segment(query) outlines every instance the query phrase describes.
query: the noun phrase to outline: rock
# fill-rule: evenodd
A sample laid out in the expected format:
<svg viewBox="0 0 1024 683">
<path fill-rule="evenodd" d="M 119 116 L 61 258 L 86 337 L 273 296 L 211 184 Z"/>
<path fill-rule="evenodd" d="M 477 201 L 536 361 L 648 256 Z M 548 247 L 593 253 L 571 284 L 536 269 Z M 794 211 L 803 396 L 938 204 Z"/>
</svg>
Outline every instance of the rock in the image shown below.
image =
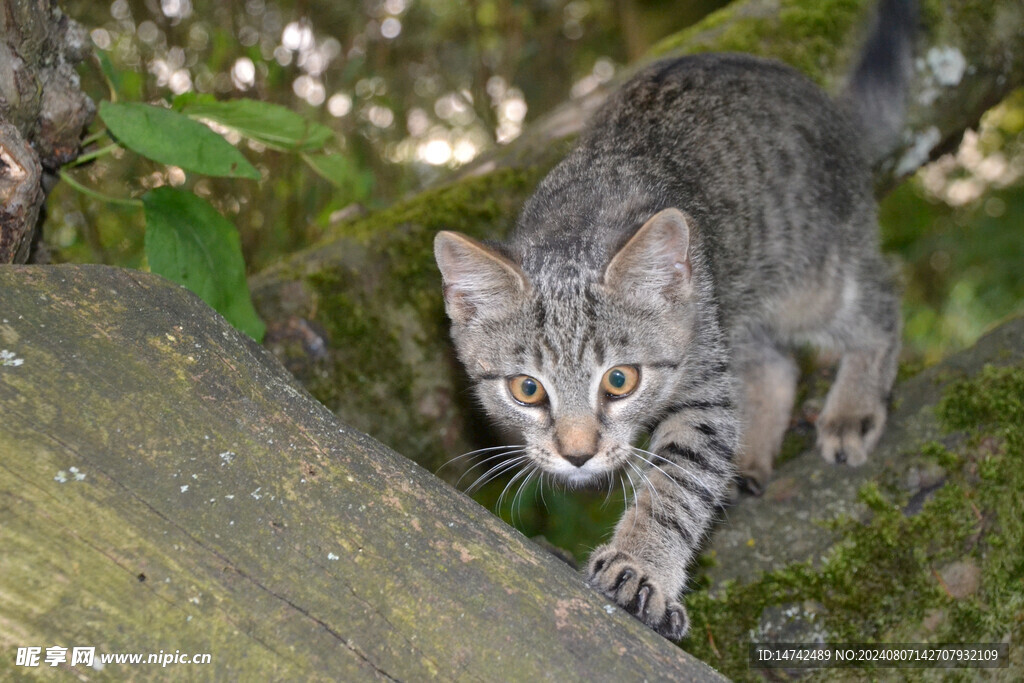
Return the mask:
<svg viewBox="0 0 1024 683">
<path fill-rule="evenodd" d="M 809 643 L 820 644 L 825 643 L 829 635 L 823 626 L 821 617 L 828 613 L 824 606 L 814 601 L 804 601 L 800 603 L 787 603 L 782 605 L 765 607 L 762 611 L 758 629 L 753 638 L 754 642 L 763 643 Z"/>
<path fill-rule="evenodd" d="M 954 598 L 963 599 L 975 593 L 980 586 L 981 576 L 981 569 L 972 560 L 962 560 L 951 563 L 939 571 L 943 588 Z"/>
<path fill-rule="evenodd" d="M 923 629 L 928 633 L 934 632 L 947 618 L 946 610 L 934 608 L 927 611 L 922 622 Z"/>
</svg>

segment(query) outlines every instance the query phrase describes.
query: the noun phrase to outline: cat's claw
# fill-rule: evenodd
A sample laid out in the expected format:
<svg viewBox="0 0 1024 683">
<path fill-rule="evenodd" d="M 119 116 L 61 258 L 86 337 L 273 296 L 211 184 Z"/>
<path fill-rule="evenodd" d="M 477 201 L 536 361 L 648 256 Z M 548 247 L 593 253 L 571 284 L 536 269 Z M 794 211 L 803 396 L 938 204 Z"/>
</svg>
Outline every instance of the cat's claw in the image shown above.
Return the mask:
<svg viewBox="0 0 1024 683">
<path fill-rule="evenodd" d="M 759 497 L 763 495 L 764 491 L 764 486 L 761 482 L 762 480 L 755 476 L 751 475 L 739 477 L 738 484 L 740 490 L 755 497 Z"/>
<path fill-rule="evenodd" d="M 679 641 L 689 630 L 689 621 L 685 608 L 671 597 L 644 566 L 630 554 L 610 547 L 595 550 L 587 570 L 587 580 L 589 584 L 645 624 L 669 640 Z"/>
</svg>

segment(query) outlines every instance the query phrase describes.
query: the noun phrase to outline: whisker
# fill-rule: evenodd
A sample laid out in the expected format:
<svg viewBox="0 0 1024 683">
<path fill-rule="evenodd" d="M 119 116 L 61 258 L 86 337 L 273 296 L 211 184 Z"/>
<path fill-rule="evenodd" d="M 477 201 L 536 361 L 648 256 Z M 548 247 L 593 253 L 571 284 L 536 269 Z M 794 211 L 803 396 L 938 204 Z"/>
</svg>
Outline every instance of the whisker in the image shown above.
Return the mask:
<svg viewBox="0 0 1024 683">
<path fill-rule="evenodd" d="M 660 472 L 676 487 L 682 490 L 681 485 L 676 482 L 674 478 L 654 462 L 643 457 L 638 451 L 652 455 L 664 461 L 669 464 L 673 465 L 682 472 L 689 478 L 693 477 L 693 473 L 686 469 L 658 455 L 642 449 L 634 449 L 633 456 L 641 460 Z"/>
<path fill-rule="evenodd" d="M 614 481 L 614 473 L 608 472 L 608 486 L 606 495 L 601 505 L 602 509 L 606 507 L 610 499 L 612 493 L 612 489 Z"/>
<path fill-rule="evenodd" d="M 511 481 L 515 481 L 520 475 L 525 474 L 520 481 L 516 488 L 516 492 L 511 496 L 509 507 L 509 518 L 512 524 L 518 528 L 520 524 L 516 519 L 516 508 L 517 498 L 522 489 L 523 485 L 529 481 L 533 473 L 533 463 L 522 470 Z"/>
<path fill-rule="evenodd" d="M 436 475 L 441 469 L 462 459 L 487 452 L 498 450 L 516 449 L 525 448 L 525 445 L 504 445 L 478 449 L 456 456 L 443 463 L 434 473 Z"/>
<path fill-rule="evenodd" d="M 479 488 L 503 473 L 514 468 L 522 462 L 528 459 L 528 455 L 522 455 L 507 461 L 499 463 L 485 472 L 471 485 L 466 490 L 467 493 L 473 493 L 479 490 Z"/>
<path fill-rule="evenodd" d="M 521 504 L 522 506 L 522 495 L 525 489 L 538 470 L 537 465 L 532 465 L 529 473 L 526 478 L 522 481 L 517 492 L 513 497 L 511 506 L 514 519 L 518 510 L 519 526 L 522 527 Z M 517 500 L 518 502 L 518 509 L 517 506 Z"/>
<path fill-rule="evenodd" d="M 641 480 L 647 487 L 651 494 L 651 499 L 652 511 L 656 505 L 662 508 L 664 504 L 659 493 L 650 481 L 646 474 L 642 471 L 634 464 L 628 460 L 625 462 L 640 476 Z"/>
<path fill-rule="evenodd" d="M 473 491 L 474 492 L 478 491 L 485 485 L 523 463 L 527 458 L 526 454 L 517 457 L 497 463 L 481 475 L 471 486 L 467 488 L 467 492 Z"/>
<path fill-rule="evenodd" d="M 662 473 L 683 496 L 685 498 L 689 495 L 678 482 L 660 467 L 656 464 L 640 455 L 638 452 L 634 452 L 632 455 L 645 462 Z M 689 477 L 694 478 L 695 474 L 674 462 L 654 453 L 640 449 L 634 447 L 633 451 L 638 451 L 651 455 L 666 463 L 674 466 Z M 728 510 L 721 506 L 717 506 L 714 512 L 712 519 L 717 522 L 721 522 L 727 520 Z"/>
<path fill-rule="evenodd" d="M 539 481 L 540 481 L 539 489 L 540 493 L 540 498 L 546 512 L 548 511 L 548 505 L 547 505 L 544 493 L 544 485 L 546 477 L 548 473 L 546 471 L 542 471 Z"/>
<path fill-rule="evenodd" d="M 507 483 L 500 494 L 497 502 L 496 509 L 500 510 L 502 508 L 503 500 L 507 492 L 513 483 L 531 471 L 531 467 L 525 467 L 527 468 L 520 469 Z"/>
<path fill-rule="evenodd" d="M 493 455 L 482 460 L 476 463 L 462 474 L 455 484 L 456 489 L 458 487 L 464 477 L 478 467 L 488 462 L 501 458 L 506 458 L 510 456 L 525 452 L 525 449 L 520 449 Z"/>
<path fill-rule="evenodd" d="M 458 457 L 463 457 L 466 455 L 471 455 L 480 453 L 493 451 L 502 449 L 515 448 L 524 448 L 526 444 L 508 444 L 504 445 L 481 448 L 467 453 Z"/>
<path fill-rule="evenodd" d="M 633 446 L 630 446 L 631 450 L 636 454 L 641 453 L 648 455 L 674 467 L 687 474 L 691 474 L 688 470 L 677 463 L 658 454 L 644 449 Z M 654 466 L 654 463 L 644 458 L 641 458 L 653 466 Z"/>
<path fill-rule="evenodd" d="M 632 491 L 632 501 L 635 508 L 637 504 L 637 494 L 635 485 L 628 471 L 624 470 L 622 471 L 626 476 L 626 480 L 628 480 Z M 628 513 L 630 500 L 627 496 L 624 506 L 624 516 Z M 635 529 L 636 520 L 638 515 L 634 512 L 630 533 Z M 623 482 L 623 490 L 625 495 L 625 485 Z"/>
<path fill-rule="evenodd" d="M 638 451 L 649 455 L 666 464 L 674 467 L 691 478 L 694 477 L 694 473 L 686 468 L 675 462 L 656 453 L 635 447 L 631 447 L 634 451 Z M 659 467 L 663 474 L 669 476 L 666 472 Z M 652 461 L 646 461 L 653 466 L 656 466 Z"/>
<path fill-rule="evenodd" d="M 651 468 L 655 469 L 663 474 L 667 480 L 670 486 L 672 486 L 684 499 L 687 498 L 688 494 L 679 483 L 660 467 L 659 466 L 636 453 L 633 453 L 632 455 L 649 465 Z M 691 476 L 688 472 L 688 476 Z"/>
</svg>

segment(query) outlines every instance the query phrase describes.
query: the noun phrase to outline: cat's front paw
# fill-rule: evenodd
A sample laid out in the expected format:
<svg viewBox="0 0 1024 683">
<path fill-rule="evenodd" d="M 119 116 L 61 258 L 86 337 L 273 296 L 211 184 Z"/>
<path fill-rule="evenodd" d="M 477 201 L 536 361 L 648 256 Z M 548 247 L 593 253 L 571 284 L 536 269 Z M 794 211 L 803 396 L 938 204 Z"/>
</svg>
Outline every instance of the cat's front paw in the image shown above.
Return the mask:
<svg viewBox="0 0 1024 683">
<path fill-rule="evenodd" d="M 845 410 L 838 409 L 828 404 L 817 421 L 818 447 L 822 456 L 827 462 L 855 466 L 863 465 L 879 440 L 886 421 L 886 411 L 883 403 L 879 401 L 874 403 L 850 407 Z"/>
<path fill-rule="evenodd" d="M 685 608 L 656 579 L 650 568 L 628 553 L 615 549 L 609 545 L 596 549 L 589 560 L 587 571 L 587 581 L 593 587 L 651 628 L 669 640 L 679 641 L 689 630 L 689 620 Z"/>
</svg>

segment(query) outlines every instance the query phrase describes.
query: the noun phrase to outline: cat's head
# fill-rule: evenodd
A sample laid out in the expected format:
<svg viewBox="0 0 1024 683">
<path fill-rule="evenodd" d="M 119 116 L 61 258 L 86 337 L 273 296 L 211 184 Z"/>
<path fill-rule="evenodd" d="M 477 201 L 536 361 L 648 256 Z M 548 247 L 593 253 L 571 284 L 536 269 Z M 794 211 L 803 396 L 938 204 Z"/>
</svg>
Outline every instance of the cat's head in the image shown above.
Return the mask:
<svg viewBox="0 0 1024 683">
<path fill-rule="evenodd" d="M 637 431 L 658 419 L 676 394 L 693 326 L 693 283 L 689 225 L 683 213 L 671 208 L 653 216 L 595 272 L 586 276 L 587 268 L 547 267 L 528 275 L 516 258 L 458 233 L 440 232 L 435 239 L 435 255 L 443 277 L 445 303 L 456 347 L 486 411 L 501 424 L 522 434 L 531 462 L 571 484 L 591 483 L 624 466 Z M 569 254 L 551 254 L 552 261 L 571 259 Z"/>
</svg>

